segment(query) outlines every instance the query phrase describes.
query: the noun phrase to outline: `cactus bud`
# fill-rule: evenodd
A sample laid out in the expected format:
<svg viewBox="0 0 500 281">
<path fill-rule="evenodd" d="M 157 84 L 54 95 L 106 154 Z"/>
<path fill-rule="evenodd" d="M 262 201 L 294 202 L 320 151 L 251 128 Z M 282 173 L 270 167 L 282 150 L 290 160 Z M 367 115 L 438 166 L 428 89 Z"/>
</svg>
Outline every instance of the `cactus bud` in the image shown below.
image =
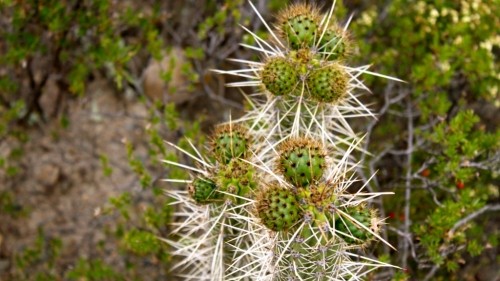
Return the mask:
<svg viewBox="0 0 500 281">
<path fill-rule="evenodd" d="M 292 93 L 297 86 L 299 82 L 299 76 L 295 68 L 292 63 L 285 58 L 279 57 L 275 57 L 268 60 L 265 64 L 263 69 L 260 74 L 262 82 L 266 90 L 277 96 L 287 95 Z"/>
<path fill-rule="evenodd" d="M 379 233 L 380 222 L 381 222 L 377 215 L 376 211 L 368 208 L 364 206 L 360 206 L 354 207 L 347 208 L 346 213 L 358 222 L 357 223 L 353 222 L 350 218 L 344 217 L 341 219 L 337 219 L 335 222 L 336 229 L 341 232 L 341 235 L 344 241 L 350 244 L 355 245 L 362 245 L 367 243 L 374 236 L 368 231 L 359 225 L 359 223 L 365 226 L 370 229 L 375 233 Z M 353 239 L 353 237 L 357 239 Z"/>
<path fill-rule="evenodd" d="M 341 68 L 338 64 L 331 64 L 326 67 L 313 71 L 307 79 L 307 85 L 310 92 L 311 97 L 318 102 L 333 103 L 337 102 L 347 95 L 348 85 L 349 80 L 346 71 Z"/>
<path fill-rule="evenodd" d="M 204 178 L 196 178 L 188 187 L 188 191 L 191 196 L 197 203 L 202 204 L 208 204 L 222 198 L 223 195 L 216 191 L 217 187 L 216 185 L 212 180 Z"/>
<path fill-rule="evenodd" d="M 317 36 L 317 29 L 319 25 L 319 14 L 316 8 L 302 4 L 297 4 L 289 7 L 283 11 L 278 15 L 279 29 L 281 35 L 288 43 L 291 48 L 296 50 L 303 47 L 312 47 Z"/>
<path fill-rule="evenodd" d="M 227 164 L 234 158 L 245 158 L 248 150 L 249 143 L 249 139 L 246 128 L 240 125 L 236 124 L 224 124 L 217 127 L 213 135 L 212 144 L 214 154 L 216 159 L 223 164 Z"/>
<path fill-rule="evenodd" d="M 351 42 L 347 33 L 337 26 L 332 26 L 327 29 L 323 35 L 320 42 L 318 46 L 319 51 L 323 53 L 325 58 L 328 58 L 328 60 L 339 60 L 343 59 L 347 57 L 351 51 Z M 317 33 L 322 32 L 321 30 Z"/>
<path fill-rule="evenodd" d="M 258 195 L 256 209 L 258 215 L 265 226 L 274 231 L 281 231 L 286 230 L 292 227 L 300 220 L 302 211 L 294 193 L 290 190 L 281 187 L 277 185 L 272 185 L 264 190 Z"/>
<path fill-rule="evenodd" d="M 279 151 L 278 168 L 287 180 L 289 182 L 297 187 L 305 187 L 314 182 L 319 180 L 322 176 L 326 167 L 325 154 L 321 144 L 311 139 L 305 138 L 294 138 L 286 141 L 281 145 Z"/>
</svg>

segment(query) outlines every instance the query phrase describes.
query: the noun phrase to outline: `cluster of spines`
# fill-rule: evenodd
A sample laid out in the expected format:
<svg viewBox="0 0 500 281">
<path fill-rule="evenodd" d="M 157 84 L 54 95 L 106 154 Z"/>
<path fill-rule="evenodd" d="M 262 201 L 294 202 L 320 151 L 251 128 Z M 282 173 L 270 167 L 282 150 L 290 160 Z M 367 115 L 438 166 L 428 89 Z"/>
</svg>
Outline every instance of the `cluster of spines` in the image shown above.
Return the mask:
<svg viewBox="0 0 500 281">
<path fill-rule="evenodd" d="M 267 186 L 265 190 L 258 195 L 256 206 L 256 214 L 265 226 L 274 231 L 283 231 L 289 229 L 298 223 L 302 216 L 302 211 L 294 192 L 277 184 Z"/>
<path fill-rule="evenodd" d="M 219 200 L 223 197 L 217 190 L 217 185 L 211 180 L 207 178 L 201 177 L 196 177 L 193 181 L 188 187 L 189 193 L 193 200 L 200 204 L 206 204 L 213 203 Z"/>
<path fill-rule="evenodd" d="M 367 67 L 352 68 L 343 64 L 351 51 L 351 41 L 347 32 L 331 20 L 333 8 L 324 16 L 315 7 L 299 4 L 288 8 L 279 14 L 276 33 L 264 22 L 278 45 L 272 46 L 251 32 L 260 48 L 249 47 L 263 52 L 267 57 L 263 63 L 235 60 L 250 64 L 250 68 L 237 71 L 216 71 L 253 79 L 253 81 L 234 83 L 233 86 L 258 86 L 266 99 L 249 100 L 252 107 L 243 118 L 217 127 L 211 141 L 211 154 L 203 169 L 190 169 L 198 173 L 189 184 L 190 201 L 201 208 L 208 208 L 202 228 L 210 233 L 203 236 L 205 240 L 181 248 L 190 248 L 182 264 L 194 264 L 188 259 L 200 255 L 206 258 L 203 263 L 208 269 L 195 272 L 209 272 L 208 275 L 191 274 L 193 280 L 217 279 L 236 280 L 357 280 L 363 276 L 363 266 L 376 268 L 390 265 L 359 256 L 351 251 L 364 247 L 372 240 L 378 239 L 386 243 L 378 234 L 382 220 L 374 209 L 365 204 L 366 200 L 381 194 L 365 193 L 361 190 L 351 195 L 346 190 L 353 182 L 353 169 L 356 165 L 349 156 L 351 151 L 359 147 L 359 140 L 346 121 L 350 116 L 370 116 L 370 112 L 357 98 L 353 90 L 366 87 L 356 78 L 363 73 L 392 78 L 367 71 Z M 204 231 L 200 226 L 191 228 L 184 223 L 185 229 L 176 233 L 190 237 Z M 203 162 L 201 154 L 192 159 Z"/>
<path fill-rule="evenodd" d="M 233 159 L 241 158 L 245 158 L 248 152 L 250 142 L 247 130 L 244 126 L 231 124 L 224 124 L 217 126 L 212 137 L 212 145 L 213 155 L 217 161 L 223 164 L 227 164 Z"/>
<path fill-rule="evenodd" d="M 280 146 L 279 151 L 279 156 L 277 162 L 278 169 L 288 181 L 297 187 L 301 187 L 308 186 L 313 183 L 318 181 L 323 175 L 326 165 L 326 154 L 322 146 L 317 142 L 312 139 L 306 138 L 293 138 L 283 142 Z"/>
</svg>

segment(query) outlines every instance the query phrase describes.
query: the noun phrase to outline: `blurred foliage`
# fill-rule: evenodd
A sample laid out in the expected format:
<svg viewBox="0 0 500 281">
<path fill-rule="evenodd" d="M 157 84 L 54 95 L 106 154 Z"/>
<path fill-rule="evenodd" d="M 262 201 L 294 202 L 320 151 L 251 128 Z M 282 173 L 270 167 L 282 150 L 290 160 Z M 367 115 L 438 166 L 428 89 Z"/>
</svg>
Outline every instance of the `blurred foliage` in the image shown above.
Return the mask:
<svg viewBox="0 0 500 281">
<path fill-rule="evenodd" d="M 475 256 L 493 248 L 488 239 L 499 234 L 494 222 L 488 223 L 487 217 L 495 214 L 486 213 L 477 220 L 486 222 L 477 224 L 472 220 L 458 227 L 452 235 L 449 231 L 461 220 L 485 206 L 498 204 L 498 176 L 500 139 L 497 124 L 499 111 L 498 96 L 499 74 L 498 57 L 500 43 L 496 26 L 500 25 L 499 17 L 500 7 L 497 1 L 418 1 L 397 0 L 389 2 L 375 1 L 363 6 L 364 11 L 354 21 L 352 30 L 354 35 L 364 39 L 358 46 L 360 61 L 373 64 L 376 71 L 404 79 L 408 84 L 382 84 L 380 79 L 366 76 L 367 86 L 378 94 L 380 103 L 384 102 L 382 94 L 390 91 L 410 94 L 401 102 L 393 104 L 385 115 L 381 117 L 372 134 L 369 151 L 375 154 L 382 153 L 376 167 L 382 170 L 381 185 L 385 190 L 395 189 L 396 195 L 384 201 L 385 209 L 390 211 L 390 217 L 400 217 L 400 224 L 389 218 L 389 223 L 403 231 L 406 220 L 410 220 L 412 227 L 410 235 L 416 256 L 410 257 L 406 275 L 414 280 L 461 280 L 475 272 L 457 272 L 464 264 L 473 266 L 474 260 L 465 253 Z M 393 244 L 402 245 L 402 241 L 409 238 L 390 233 Z M 391 257 L 394 264 L 401 264 L 403 257 L 401 249 Z M 405 198 L 405 180 L 411 183 L 411 197 L 409 201 Z M 409 145 L 409 134 L 413 134 L 411 153 L 404 152 Z M 410 207 L 410 217 L 405 219 L 404 208 L 408 203 Z M 408 156 L 411 160 L 411 167 L 403 166 Z M 396 176 L 406 174 L 410 168 L 410 179 Z M 408 127 L 408 118 L 411 118 L 412 128 Z"/>
<path fill-rule="evenodd" d="M 63 246 L 61 239 L 48 236 L 44 233 L 43 229 L 40 228 L 37 236 L 32 246 L 25 249 L 21 252 L 16 254 L 15 259 L 16 267 L 15 280 L 54 280 L 58 277 L 55 269 L 58 258 L 59 259 L 61 250 Z"/>
<path fill-rule="evenodd" d="M 16 199 L 13 193 L 8 191 L 0 191 L 0 212 L 8 215 L 15 218 L 21 218 L 26 216 L 29 214 L 29 210 L 27 210 L 20 205 L 16 203 Z"/>
<path fill-rule="evenodd" d="M 118 281 L 127 280 L 126 278 L 117 272 L 115 270 L 98 259 L 90 261 L 82 259 L 78 261 L 78 262 L 74 268 L 68 272 L 67 277 L 70 280 L 83 280 L 96 281 L 101 280 Z"/>
</svg>

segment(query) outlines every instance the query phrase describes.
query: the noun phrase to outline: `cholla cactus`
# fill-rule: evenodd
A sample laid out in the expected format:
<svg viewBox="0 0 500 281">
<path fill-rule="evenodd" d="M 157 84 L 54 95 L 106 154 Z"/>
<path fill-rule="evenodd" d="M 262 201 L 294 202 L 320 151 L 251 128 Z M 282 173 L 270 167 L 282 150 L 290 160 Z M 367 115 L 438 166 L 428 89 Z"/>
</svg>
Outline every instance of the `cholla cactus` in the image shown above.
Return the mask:
<svg viewBox="0 0 500 281">
<path fill-rule="evenodd" d="M 242 118 L 218 126 L 213 135 L 209 153 L 205 156 L 193 146 L 194 154 L 171 144 L 197 162 L 194 167 L 169 161 L 165 163 L 186 168 L 192 172 L 192 180 L 167 179 L 167 181 L 188 184 L 188 190 L 167 190 L 177 209 L 173 219 L 171 237 L 161 238 L 172 246 L 178 274 L 188 280 L 359 280 L 372 270 L 390 265 L 359 255 L 358 251 L 376 240 L 389 245 L 378 233 L 384 221 L 369 204 L 371 199 L 388 193 L 371 193 L 365 191 L 366 182 L 353 194 L 347 190 L 357 182 L 355 171 L 357 165 L 352 152 L 360 149 L 362 135 L 354 132 L 347 120 L 354 117 L 373 116 L 368 108 L 359 101 L 360 89 L 367 89 L 358 78 L 362 73 L 398 80 L 394 78 L 367 71 L 368 66 L 351 67 L 344 64 L 351 52 L 352 44 L 345 27 L 340 27 L 332 18 L 334 6 L 323 16 L 316 7 L 300 4 L 294 5 L 280 12 L 275 30 L 270 27 L 250 2 L 251 6 L 271 34 L 272 41 L 268 43 L 249 30 L 243 28 L 256 39 L 257 46 L 244 46 L 262 53 L 264 57 L 262 62 L 235 60 L 246 65 L 243 69 L 216 72 L 238 76 L 251 80 L 228 84 L 237 87 L 254 87 L 258 92 L 248 98 L 251 108 Z"/>
</svg>

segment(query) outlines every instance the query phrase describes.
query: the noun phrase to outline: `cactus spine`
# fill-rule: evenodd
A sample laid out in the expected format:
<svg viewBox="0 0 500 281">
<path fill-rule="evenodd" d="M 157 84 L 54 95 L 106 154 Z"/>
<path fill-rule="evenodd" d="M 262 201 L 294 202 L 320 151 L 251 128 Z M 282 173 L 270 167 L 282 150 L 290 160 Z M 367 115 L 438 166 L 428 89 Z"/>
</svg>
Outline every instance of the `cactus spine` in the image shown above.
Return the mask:
<svg viewBox="0 0 500 281">
<path fill-rule="evenodd" d="M 232 83 L 227 86 L 245 87 L 250 86 L 259 91 L 249 98 L 251 107 L 242 118 L 218 126 L 212 138 L 212 148 L 206 157 L 196 149 L 196 155 L 176 147 L 197 162 L 196 168 L 168 161 L 166 163 L 187 168 L 193 172 L 193 180 L 185 181 L 174 179 L 168 181 L 189 183 L 189 191 L 173 190 L 167 192 L 179 209 L 174 220 L 172 236 L 164 239 L 173 249 L 174 257 L 178 257 L 176 268 L 187 280 L 361 280 L 369 272 L 377 268 L 391 265 L 358 255 L 360 249 L 367 246 L 369 241 L 377 240 L 390 245 L 378 234 L 383 220 L 379 218 L 375 209 L 365 202 L 383 194 L 364 191 L 366 183 L 355 192 L 348 192 L 355 180 L 357 164 L 352 151 L 360 151 L 361 138 L 350 126 L 346 118 L 372 115 L 368 108 L 358 100 L 358 89 L 366 87 L 356 78 L 363 74 L 381 75 L 367 71 L 367 66 L 351 67 L 345 64 L 351 51 L 349 35 L 335 23 L 332 17 L 334 6 L 326 15 L 310 5 L 297 4 L 287 8 L 279 14 L 276 29 L 272 29 L 264 22 L 274 42 L 268 42 L 249 31 L 259 44 L 251 49 L 261 51 L 266 57 L 263 62 L 249 63 L 243 69 L 231 71 L 214 70 L 219 73 L 239 76 L 252 80 Z M 262 18 L 251 2 L 251 7 Z"/>
</svg>

